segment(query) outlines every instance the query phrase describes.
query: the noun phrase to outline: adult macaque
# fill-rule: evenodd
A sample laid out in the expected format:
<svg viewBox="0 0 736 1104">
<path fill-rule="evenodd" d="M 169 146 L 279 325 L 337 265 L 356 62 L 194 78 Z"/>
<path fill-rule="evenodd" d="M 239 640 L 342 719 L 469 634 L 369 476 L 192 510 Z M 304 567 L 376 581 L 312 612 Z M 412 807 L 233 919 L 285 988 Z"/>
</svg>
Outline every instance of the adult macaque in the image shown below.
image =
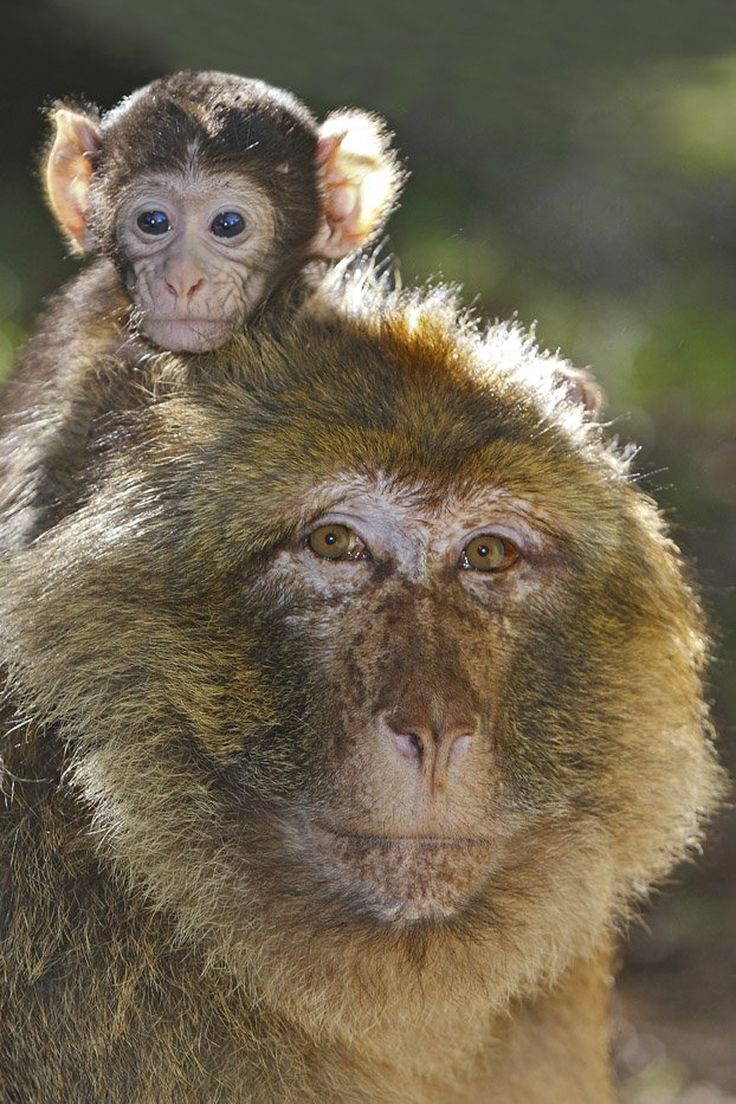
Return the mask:
<svg viewBox="0 0 736 1104">
<path fill-rule="evenodd" d="M 84 300 L 67 295 L 60 309 L 76 326 L 89 327 L 121 305 L 126 327 L 159 348 L 177 351 L 201 351 L 222 345 L 277 289 L 300 274 L 310 260 L 340 258 L 368 243 L 380 231 L 397 198 L 402 176 L 385 127 L 379 117 L 355 110 L 336 111 L 320 126 L 306 107 L 291 94 L 258 81 L 214 72 L 183 72 L 158 80 L 132 94 L 104 116 L 58 103 L 52 111 L 53 136 L 44 161 L 44 178 L 49 205 L 73 249 L 102 258 L 85 284 Z"/>
<path fill-rule="evenodd" d="M 394 294 L 353 278 L 302 306 L 278 337 L 259 319 L 221 351 L 196 358 L 150 357 L 132 374 L 117 364 L 117 413 L 91 423 L 90 444 L 64 504 L 38 540 L 6 557 L 0 570 L 0 646 L 5 667 L 3 760 L 0 1075 L 5 1101 L 188 1104 L 601 1104 L 610 1101 L 606 1009 L 616 928 L 636 901 L 694 845 L 723 788 L 700 688 L 705 646 L 700 613 L 656 509 L 629 478 L 625 463 L 562 384 L 568 369 L 511 326 L 476 334 L 440 290 Z M 21 453 L 35 428 L 31 417 L 6 444 Z"/>
</svg>

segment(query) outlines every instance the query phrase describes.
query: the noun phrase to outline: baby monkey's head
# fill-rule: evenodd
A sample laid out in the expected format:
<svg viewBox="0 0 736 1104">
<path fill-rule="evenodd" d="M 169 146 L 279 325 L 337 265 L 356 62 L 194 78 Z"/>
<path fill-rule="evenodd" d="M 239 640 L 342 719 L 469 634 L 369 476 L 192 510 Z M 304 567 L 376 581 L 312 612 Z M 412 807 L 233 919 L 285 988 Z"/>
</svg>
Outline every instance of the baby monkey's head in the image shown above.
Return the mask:
<svg viewBox="0 0 736 1104">
<path fill-rule="evenodd" d="M 293 95 L 259 81 L 213 72 L 183 72 L 161 79 L 135 92 L 106 114 L 57 103 L 52 110 L 52 135 L 43 166 L 49 206 L 76 251 L 101 253 L 114 261 L 136 310 L 134 316 L 138 330 L 156 346 L 176 351 L 201 351 L 222 345 L 278 287 L 291 278 L 311 259 L 342 257 L 370 242 L 383 226 L 396 201 L 403 176 L 382 119 L 357 110 L 333 112 L 322 125 Z"/>
</svg>

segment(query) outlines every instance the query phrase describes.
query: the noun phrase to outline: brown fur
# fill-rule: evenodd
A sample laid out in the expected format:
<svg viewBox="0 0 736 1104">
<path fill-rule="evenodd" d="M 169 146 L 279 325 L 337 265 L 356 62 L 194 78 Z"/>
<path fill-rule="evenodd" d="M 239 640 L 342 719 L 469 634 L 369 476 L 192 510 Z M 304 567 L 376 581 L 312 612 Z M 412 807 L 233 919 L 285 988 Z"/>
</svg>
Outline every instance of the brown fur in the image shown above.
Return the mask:
<svg viewBox="0 0 736 1104">
<path fill-rule="evenodd" d="M 337 278 L 284 326 L 254 327 L 219 352 L 196 358 L 157 357 L 130 368 L 106 363 L 107 410 L 96 408 L 76 469 L 33 543 L 12 540 L 0 574 L 0 644 L 6 669 L 2 853 L 3 1001 L 0 1040 L 2 1099 L 15 1104 L 75 1101 L 411 1104 L 588 1104 L 610 1100 L 605 1021 L 613 935 L 632 905 L 694 845 L 722 790 L 700 686 L 706 646 L 699 609 L 654 506 L 630 480 L 625 463 L 558 381 L 564 366 L 512 327 L 478 334 L 442 291 L 389 294 L 370 277 Z M 375 840 L 412 807 L 396 765 L 371 752 L 376 708 L 403 695 L 413 710 L 486 723 L 474 732 L 467 772 L 427 816 L 455 838 L 457 809 L 468 836 L 482 827 L 498 853 L 480 884 L 445 917 L 381 919 L 365 892 L 343 877 L 312 831 L 318 821 Z M 422 585 L 385 560 L 315 586 L 300 534 L 349 481 L 380 491 L 423 526 L 454 523 L 507 497 L 524 509 L 540 540 L 518 571 L 488 584 L 446 565 Z M 17 520 L 34 479 L 35 435 L 52 413 L 40 398 L 5 440 L 13 483 L 7 525 Z M 445 864 L 429 848 L 409 878 L 454 892 Z M 94 357 L 65 400 L 83 403 L 98 385 Z M 375 843 L 369 849 L 359 877 L 382 876 Z M 389 846 L 386 878 L 397 878 Z"/>
</svg>

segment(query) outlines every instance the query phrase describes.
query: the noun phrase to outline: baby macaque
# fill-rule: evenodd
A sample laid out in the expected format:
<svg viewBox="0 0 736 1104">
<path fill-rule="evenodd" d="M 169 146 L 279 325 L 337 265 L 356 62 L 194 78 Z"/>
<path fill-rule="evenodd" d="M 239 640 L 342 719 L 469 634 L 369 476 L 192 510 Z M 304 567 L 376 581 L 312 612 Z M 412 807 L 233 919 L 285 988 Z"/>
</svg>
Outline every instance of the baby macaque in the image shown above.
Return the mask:
<svg viewBox="0 0 736 1104">
<path fill-rule="evenodd" d="M 300 276 L 313 260 L 341 258 L 369 243 L 381 230 L 397 199 L 403 176 L 383 120 L 352 108 L 334 112 L 321 124 L 293 95 L 260 81 L 214 72 L 179 72 L 139 89 L 106 114 L 57 103 L 52 112 L 53 133 L 42 169 L 50 207 L 74 251 L 96 255 L 97 281 L 85 279 L 78 295 L 64 297 L 62 330 L 71 311 L 78 327 L 90 320 L 99 340 L 98 322 L 110 317 L 112 351 L 136 353 L 146 348 L 199 352 L 221 346 L 279 289 Z"/>
</svg>

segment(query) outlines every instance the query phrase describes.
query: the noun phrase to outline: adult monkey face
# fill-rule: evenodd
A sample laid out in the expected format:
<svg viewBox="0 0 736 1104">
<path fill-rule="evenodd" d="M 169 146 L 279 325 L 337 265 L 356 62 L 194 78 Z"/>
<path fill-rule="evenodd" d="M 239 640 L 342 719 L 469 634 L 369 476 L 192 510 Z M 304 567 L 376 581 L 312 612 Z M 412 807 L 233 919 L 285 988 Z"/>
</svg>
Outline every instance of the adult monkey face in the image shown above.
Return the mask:
<svg viewBox="0 0 736 1104">
<path fill-rule="evenodd" d="M 137 91 L 99 120 L 97 112 L 59 104 L 52 111 L 53 134 L 43 167 L 49 205 L 74 250 L 108 255 L 117 266 L 136 310 L 134 317 L 138 330 L 157 346 L 178 351 L 201 351 L 221 345 L 282 282 L 294 277 L 309 260 L 340 258 L 369 242 L 379 232 L 395 202 L 403 179 L 382 120 L 354 109 L 334 112 L 321 125 L 295 97 L 258 81 L 217 73 L 177 73 Z"/>
<path fill-rule="evenodd" d="M 501 326 L 482 339 L 457 320 L 441 294 L 392 296 L 350 281 L 319 311 L 306 307 L 278 342 L 253 331 L 209 359 L 201 382 L 185 362 L 144 363 L 128 413 L 92 448 L 79 505 L 14 560 L 2 600 L 4 642 L 13 658 L 12 689 L 25 713 L 48 721 L 71 758 L 65 770 L 94 814 L 105 858 L 178 924 L 181 933 L 226 965 L 268 1004 L 314 1029 L 417 1022 L 429 1007 L 456 1007 L 474 1025 L 603 947 L 627 906 L 689 849 L 721 792 L 701 692 L 704 640 L 698 610 L 652 503 L 629 481 L 625 466 L 557 381 L 565 363 L 540 356 L 526 338 Z"/>
<path fill-rule="evenodd" d="M 268 573 L 268 582 L 298 596 L 298 614 L 288 615 L 309 639 L 320 642 L 312 662 L 325 673 L 334 744 L 329 805 L 306 815 L 301 847 L 306 861 L 316 862 L 334 890 L 377 919 L 398 922 L 448 919 L 456 916 L 503 862 L 511 812 L 503 795 L 504 775 L 499 754 L 502 726 L 500 689 L 512 633 L 499 622 L 549 584 L 551 547 L 527 502 L 480 488 L 460 492 L 432 484 L 342 473 L 339 479 L 312 490 L 315 502 L 330 504 L 301 528 L 294 543 L 277 554 Z"/>
</svg>

